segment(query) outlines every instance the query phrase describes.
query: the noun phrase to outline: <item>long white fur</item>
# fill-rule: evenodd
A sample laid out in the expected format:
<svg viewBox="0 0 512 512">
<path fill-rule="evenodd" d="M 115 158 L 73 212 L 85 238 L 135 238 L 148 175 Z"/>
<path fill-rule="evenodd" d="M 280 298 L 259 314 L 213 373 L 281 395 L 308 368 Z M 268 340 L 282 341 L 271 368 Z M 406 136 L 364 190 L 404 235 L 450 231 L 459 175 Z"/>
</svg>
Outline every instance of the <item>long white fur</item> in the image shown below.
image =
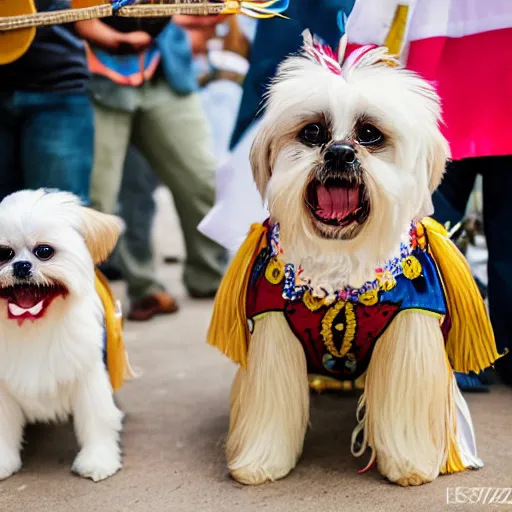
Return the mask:
<svg viewBox="0 0 512 512">
<path fill-rule="evenodd" d="M 59 192 L 49 193 L 39 190 L 20 192 L 6 198 L 0 205 L 0 245 L 8 245 L 17 251 L 14 260 L 0 266 L 0 286 L 12 284 L 12 264 L 22 259 L 31 261 L 36 281 L 43 284 L 56 279 L 67 286 L 69 296 L 55 299 L 44 316 L 31 323 L 28 319 L 21 325 L 7 317 L 7 301 L 0 300 L 0 479 L 6 478 L 21 468 L 20 450 L 24 424 L 28 422 L 65 420 L 72 414 L 80 450 L 72 469 L 82 476 L 98 481 L 110 476 L 122 467 L 119 440 L 123 416 L 114 403 L 111 386 L 103 361 L 103 315 L 102 306 L 94 286 L 94 265 L 84 239 L 89 230 L 87 224 L 90 220 L 87 212 L 73 195 Z M 32 253 L 35 243 L 48 243 L 56 249 L 54 257 L 46 262 L 38 261 Z M 119 234 L 121 224 L 113 217 L 105 217 L 103 228 Z"/>
<path fill-rule="evenodd" d="M 240 368 L 233 386 L 231 401 L 231 421 L 227 444 L 227 455 L 229 471 L 238 481 L 248 484 L 259 484 L 268 480 L 272 481 L 286 476 L 295 465 L 301 453 L 309 415 L 309 392 L 305 357 L 302 347 L 289 328 L 282 314 L 270 313 L 257 321 L 249 349 L 247 369 Z"/>
<path fill-rule="evenodd" d="M 432 212 L 431 194 L 440 182 L 449 153 L 447 144 L 439 129 L 441 118 L 439 100 L 431 86 L 412 73 L 380 64 L 372 67 L 370 58 L 359 66 L 343 69 L 343 78 L 302 57 L 291 57 L 284 62 L 270 90 L 261 130 L 254 143 L 251 159 L 255 180 L 264 200 L 268 200 L 271 220 L 279 223 L 284 261 L 301 266 L 314 289 L 338 290 L 348 285 L 356 287 L 375 278 L 375 269 L 396 255 L 402 241 L 407 241 L 410 222 Z M 367 408 L 363 421 L 367 440 L 374 450 L 381 473 L 392 481 L 404 485 L 416 485 L 435 479 L 447 457 L 449 437 L 454 431 L 454 396 L 459 410 L 464 409 L 464 399 L 453 392 L 453 375 L 447 366 L 439 319 L 420 312 L 403 312 L 398 315 L 378 342 L 371 360 L 363 402 Z M 232 475 L 240 482 L 254 484 L 282 477 L 292 469 L 301 451 L 307 417 L 307 395 L 304 353 L 281 313 L 272 313 L 257 321 L 250 343 L 247 370 L 240 369 L 234 384 L 231 405 L 231 425 L 227 448 L 228 465 Z M 358 146 L 357 153 L 370 194 L 371 214 L 361 232 L 352 240 L 328 239 L 319 236 L 313 228 L 305 203 L 305 190 L 313 171 L 323 164 L 322 149 L 301 144 L 296 136 L 305 124 L 323 119 L 329 121 L 332 142 L 350 139 L 356 122 L 362 116 L 369 119 L 387 136 L 385 149 L 372 153 Z M 466 426 L 472 432 L 470 414 L 464 414 Z"/>
<path fill-rule="evenodd" d="M 365 406 L 364 428 L 368 444 L 374 452 L 380 472 L 392 481 L 404 485 L 416 485 L 436 479 L 447 458 L 450 434 L 451 386 L 452 373 L 447 365 L 443 337 L 439 327 L 439 320 L 432 316 L 412 311 L 407 311 L 399 314 L 377 343 L 368 368 L 363 399 Z"/>
<path fill-rule="evenodd" d="M 401 241 L 406 241 L 410 221 L 432 213 L 431 193 L 440 181 L 448 154 L 447 144 L 438 127 L 440 108 L 437 96 L 427 83 L 408 71 L 385 67 L 353 69 L 342 78 L 302 57 L 291 57 L 282 64 L 278 75 L 270 90 L 261 130 L 254 143 L 251 158 L 255 179 L 261 193 L 268 201 L 271 218 L 281 224 L 281 240 L 286 261 L 305 268 L 304 278 L 312 279 L 314 283 L 330 291 L 342 288 L 348 284 L 356 287 L 374 278 L 374 270 L 395 255 Z M 349 138 L 356 120 L 361 115 L 369 116 L 393 144 L 384 151 L 375 154 L 358 147 L 358 158 L 364 168 L 371 199 L 371 215 L 361 235 L 350 241 L 320 239 L 314 231 L 304 207 L 304 189 L 313 169 L 322 164 L 322 149 L 304 146 L 296 138 L 298 131 L 309 120 L 322 116 L 330 120 L 333 131 L 331 139 L 341 141 Z"/>
</svg>

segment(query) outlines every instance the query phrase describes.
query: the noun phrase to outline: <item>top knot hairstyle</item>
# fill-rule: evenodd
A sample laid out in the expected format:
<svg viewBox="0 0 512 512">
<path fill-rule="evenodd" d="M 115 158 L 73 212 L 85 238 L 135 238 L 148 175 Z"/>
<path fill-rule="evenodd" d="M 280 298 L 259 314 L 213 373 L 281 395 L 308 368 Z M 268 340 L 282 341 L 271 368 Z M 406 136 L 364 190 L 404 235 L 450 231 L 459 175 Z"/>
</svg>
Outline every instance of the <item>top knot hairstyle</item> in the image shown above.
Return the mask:
<svg viewBox="0 0 512 512">
<path fill-rule="evenodd" d="M 365 45 L 352 52 L 345 60 L 348 39 L 346 34 L 341 38 L 337 52 L 323 42 L 316 36 L 312 34 L 309 30 L 305 30 L 302 34 L 303 38 L 303 46 L 302 48 L 303 56 L 320 65 L 337 75 L 343 77 L 349 73 L 351 69 L 378 66 L 399 67 L 398 57 L 390 54 L 386 47 L 380 47 L 376 45 Z"/>
</svg>

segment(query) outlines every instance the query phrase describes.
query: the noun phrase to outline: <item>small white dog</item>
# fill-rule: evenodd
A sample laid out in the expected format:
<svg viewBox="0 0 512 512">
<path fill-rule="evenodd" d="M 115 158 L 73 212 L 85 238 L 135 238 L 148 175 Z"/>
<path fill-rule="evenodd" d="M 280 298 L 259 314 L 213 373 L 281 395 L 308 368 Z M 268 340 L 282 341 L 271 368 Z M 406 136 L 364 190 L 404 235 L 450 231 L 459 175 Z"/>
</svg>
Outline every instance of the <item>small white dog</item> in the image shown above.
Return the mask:
<svg viewBox="0 0 512 512">
<path fill-rule="evenodd" d="M 73 464 L 73 472 L 98 482 L 115 473 L 122 467 L 119 440 L 123 416 L 114 403 L 112 389 L 104 361 L 104 311 L 95 287 L 95 264 L 105 259 L 115 246 L 123 225 L 117 217 L 106 215 L 81 206 L 77 197 L 69 193 L 40 190 L 32 191 L 27 190 L 10 195 L 0 203 L 0 479 L 4 479 L 21 469 L 20 452 L 24 426 L 28 422 L 65 420 L 72 414 L 80 451 Z"/>
<path fill-rule="evenodd" d="M 354 433 L 353 452 L 359 456 L 369 446 L 383 476 L 404 486 L 429 482 L 441 473 L 479 467 L 469 413 L 447 362 L 466 371 L 465 362 L 475 359 L 474 370 L 492 364 L 497 355 L 483 304 L 466 267 L 434 221 L 417 222 L 432 211 L 431 195 L 441 180 L 449 148 L 439 129 L 440 109 L 437 93 L 426 81 L 401 68 L 385 48 L 363 47 L 344 59 L 346 41 L 342 39 L 338 56 L 306 32 L 304 53 L 284 61 L 271 87 L 261 130 L 253 145 L 251 159 L 256 184 L 269 205 L 270 221 L 254 228 L 227 273 L 217 298 L 208 340 L 242 365 L 233 384 L 227 454 L 230 474 L 241 483 L 256 484 L 285 477 L 295 465 L 302 450 L 309 414 L 308 374 L 321 374 L 342 380 L 353 380 L 367 371 L 365 391 L 358 410 L 359 424 Z M 442 338 L 451 323 L 450 337 L 460 335 L 460 342 Z M 472 313 L 481 327 L 470 326 Z M 486 350 L 472 350 L 480 341 Z M 456 268 L 462 277 L 450 279 Z M 446 305 L 459 304 L 447 311 Z"/>
</svg>

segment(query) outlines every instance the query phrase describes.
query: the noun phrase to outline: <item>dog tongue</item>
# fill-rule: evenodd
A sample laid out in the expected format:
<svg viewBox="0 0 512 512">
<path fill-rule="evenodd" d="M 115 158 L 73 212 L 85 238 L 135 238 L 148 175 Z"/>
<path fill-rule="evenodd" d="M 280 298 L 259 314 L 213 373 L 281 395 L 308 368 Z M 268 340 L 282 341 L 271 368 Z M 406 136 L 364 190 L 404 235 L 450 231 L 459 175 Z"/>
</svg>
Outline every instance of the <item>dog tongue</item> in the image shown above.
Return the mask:
<svg viewBox="0 0 512 512">
<path fill-rule="evenodd" d="M 28 287 L 15 287 L 13 291 L 13 298 L 12 302 L 16 304 L 23 309 L 27 309 L 31 308 L 40 302 L 44 295 L 43 293 L 39 293 L 39 289 Z"/>
<path fill-rule="evenodd" d="M 327 187 L 318 183 L 316 190 L 318 207 L 315 213 L 325 219 L 334 219 L 341 220 L 355 211 L 359 205 L 359 186 L 353 186 L 342 187 L 338 186 L 331 186 Z"/>
</svg>

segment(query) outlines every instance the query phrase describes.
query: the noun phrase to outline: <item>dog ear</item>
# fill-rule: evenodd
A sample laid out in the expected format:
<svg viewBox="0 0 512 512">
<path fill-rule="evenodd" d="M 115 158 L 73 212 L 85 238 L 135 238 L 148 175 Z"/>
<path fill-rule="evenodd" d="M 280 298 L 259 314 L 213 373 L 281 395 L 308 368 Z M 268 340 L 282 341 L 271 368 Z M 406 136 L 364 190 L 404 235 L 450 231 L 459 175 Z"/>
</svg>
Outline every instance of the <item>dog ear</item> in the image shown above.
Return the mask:
<svg viewBox="0 0 512 512">
<path fill-rule="evenodd" d="M 250 155 L 250 161 L 253 173 L 253 177 L 257 187 L 263 199 L 265 198 L 267 186 L 271 176 L 272 166 L 272 150 L 271 146 L 272 136 L 272 130 L 267 126 L 263 125 L 260 129 L 252 145 Z"/>
<path fill-rule="evenodd" d="M 82 219 L 83 223 L 82 232 L 85 242 L 95 264 L 99 264 L 105 261 L 114 249 L 124 228 L 124 224 L 120 218 L 116 216 L 103 213 L 87 207 L 82 207 Z"/>
<path fill-rule="evenodd" d="M 431 195 L 437 188 L 441 182 L 444 174 L 447 162 L 450 157 L 450 149 L 447 141 L 440 131 L 437 129 L 431 140 L 429 147 L 427 167 L 428 166 L 429 188 Z"/>
</svg>

